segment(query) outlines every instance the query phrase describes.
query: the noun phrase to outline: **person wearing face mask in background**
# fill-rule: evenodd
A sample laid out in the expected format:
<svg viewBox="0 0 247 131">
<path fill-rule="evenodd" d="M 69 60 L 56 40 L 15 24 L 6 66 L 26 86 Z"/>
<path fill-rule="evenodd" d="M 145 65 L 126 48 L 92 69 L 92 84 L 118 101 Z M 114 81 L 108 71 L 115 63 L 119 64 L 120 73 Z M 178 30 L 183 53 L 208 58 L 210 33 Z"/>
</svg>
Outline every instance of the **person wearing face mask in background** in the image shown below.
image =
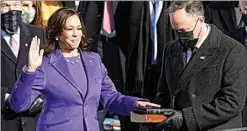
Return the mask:
<svg viewBox="0 0 247 131">
<path fill-rule="evenodd" d="M 190 131 L 205 130 L 209 131 L 216 130 L 223 130 L 230 129 L 231 131 L 242 127 L 242 110 L 245 102 L 247 82 L 247 52 L 242 44 L 226 35 L 214 25 L 205 23 L 204 11 L 202 3 L 199 1 L 174 1 L 169 8 L 169 15 L 171 24 L 173 28 L 177 33 L 179 38 L 169 42 L 165 48 L 163 59 L 162 71 L 158 85 L 158 89 L 155 101 L 155 103 L 159 104 L 164 108 L 170 108 L 174 110 L 174 114 L 161 123 L 151 126 L 151 128 L 161 129 L 165 129 L 165 131 L 175 130 L 182 131 Z"/>
<path fill-rule="evenodd" d="M 228 33 L 227 35 L 228 35 L 238 41 L 242 43 L 245 47 L 246 49 L 247 47 L 247 1 L 239 1 L 239 7 L 242 14 L 242 22 L 243 22 L 245 26 L 233 31 Z M 243 126 L 247 127 L 247 96 L 246 99 L 244 109 L 242 113 L 243 115 Z"/>
<path fill-rule="evenodd" d="M 22 21 L 29 24 L 35 25 L 41 27 L 46 27 L 47 25 L 47 21 L 52 14 L 57 10 L 62 7 L 66 7 L 74 9 L 75 7 L 75 2 L 73 1 L 23 1 L 22 16 Z"/>
<path fill-rule="evenodd" d="M 22 13 L 22 21 L 28 24 L 32 23 L 34 19 L 36 14 L 36 10 L 34 1 L 23 1 L 22 4 L 23 4 Z"/>
<path fill-rule="evenodd" d="M 18 1 L 1 1 L 1 131 L 35 131 L 38 116 L 42 102 L 40 101 L 40 97 L 37 98 L 29 109 L 25 112 L 20 113 L 16 113 L 10 108 L 9 103 L 9 95 L 11 91 L 13 86 L 21 72 L 22 67 L 27 64 L 27 58 L 32 38 L 35 36 L 39 37 L 42 45 L 45 43 L 44 29 L 42 28 L 27 24 L 22 22 L 21 15 L 22 11 L 21 10 L 23 2 Z"/>
<path fill-rule="evenodd" d="M 30 24 L 41 27 L 45 27 L 43 23 L 43 21 L 41 9 L 42 7 L 41 8 L 42 2 L 40 1 L 23 1 L 22 4 L 23 2 L 22 15 L 22 21 L 28 24 Z"/>
</svg>

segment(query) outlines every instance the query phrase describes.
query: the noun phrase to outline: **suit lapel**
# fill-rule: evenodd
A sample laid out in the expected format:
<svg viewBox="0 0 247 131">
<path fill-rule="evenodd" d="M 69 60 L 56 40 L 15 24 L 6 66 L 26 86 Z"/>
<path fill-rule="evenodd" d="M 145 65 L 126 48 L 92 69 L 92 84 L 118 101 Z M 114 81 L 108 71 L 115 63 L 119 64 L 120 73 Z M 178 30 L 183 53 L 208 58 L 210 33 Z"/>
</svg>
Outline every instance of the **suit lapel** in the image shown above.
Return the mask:
<svg viewBox="0 0 247 131">
<path fill-rule="evenodd" d="M 81 53 L 81 56 L 82 60 L 86 75 L 87 81 L 87 86 L 87 91 L 85 95 L 85 98 L 87 98 L 87 96 L 90 91 L 90 89 L 91 89 L 93 88 L 89 88 L 88 87 L 91 87 L 92 82 L 91 84 L 92 81 L 93 83 L 93 75 L 92 77 L 93 71 L 92 69 L 94 61 L 95 58 L 90 56 L 88 53 L 89 52 L 82 52 L 80 49 Z"/>
<path fill-rule="evenodd" d="M 13 53 L 11 49 L 1 34 L 1 51 L 14 63 L 18 62 L 17 61 L 17 59 Z"/>
<path fill-rule="evenodd" d="M 175 95 L 185 87 L 190 81 L 192 77 L 196 74 L 206 65 L 217 57 L 221 49 L 217 47 L 220 42 L 220 38 L 221 38 L 218 32 L 213 28 L 217 28 L 216 27 L 212 27 L 211 31 L 208 37 L 204 42 L 197 52 L 193 57 L 190 62 L 189 62 L 181 75 L 181 76 L 178 82 L 177 88 L 174 94 L 176 94 Z M 211 35 L 211 32 L 215 32 L 213 33 Z M 218 33 L 215 33 L 216 32 Z"/>
<path fill-rule="evenodd" d="M 65 58 L 63 57 L 60 49 L 56 49 L 54 53 L 52 53 L 50 60 L 50 62 L 55 69 L 71 84 L 80 94 L 83 100 L 83 95 L 82 91 L 78 87 L 73 78 L 67 65 Z"/>
<path fill-rule="evenodd" d="M 172 66 L 174 73 L 176 76 L 176 78 L 179 78 L 184 69 L 186 62 L 185 64 L 186 58 L 185 60 L 186 52 L 183 51 L 183 47 L 179 44 L 181 43 L 176 43 L 176 45 L 172 45 L 175 47 L 173 48 L 172 49 L 170 53 L 172 62 Z"/>
<path fill-rule="evenodd" d="M 158 5 L 163 7 L 161 8 L 157 8 L 156 14 L 155 18 L 158 20 L 154 20 L 157 22 L 154 24 L 157 24 L 161 18 L 162 14 L 164 11 L 165 8 L 164 5 L 165 7 L 164 2 L 166 1 L 163 1 L 162 5 Z"/>
<path fill-rule="evenodd" d="M 193 76 L 199 72 L 203 67 L 213 60 L 217 56 L 219 49 L 213 49 L 207 50 L 207 48 L 204 48 L 197 52 L 188 64 L 184 70 L 184 71 L 181 75 L 180 79 L 178 83 L 178 89 L 177 87 L 176 92 L 179 92 L 182 88 L 186 86 Z"/>
<path fill-rule="evenodd" d="M 19 53 L 18 57 L 17 66 L 21 65 L 22 62 L 27 59 L 27 54 L 28 56 L 29 49 L 33 35 L 30 32 L 26 24 L 25 26 L 23 23 L 21 23 L 20 28 L 21 33 L 20 34 L 20 46 Z"/>
<path fill-rule="evenodd" d="M 117 9 L 118 3 L 118 1 L 112 1 L 112 6 L 114 15 L 114 17 Z"/>
</svg>

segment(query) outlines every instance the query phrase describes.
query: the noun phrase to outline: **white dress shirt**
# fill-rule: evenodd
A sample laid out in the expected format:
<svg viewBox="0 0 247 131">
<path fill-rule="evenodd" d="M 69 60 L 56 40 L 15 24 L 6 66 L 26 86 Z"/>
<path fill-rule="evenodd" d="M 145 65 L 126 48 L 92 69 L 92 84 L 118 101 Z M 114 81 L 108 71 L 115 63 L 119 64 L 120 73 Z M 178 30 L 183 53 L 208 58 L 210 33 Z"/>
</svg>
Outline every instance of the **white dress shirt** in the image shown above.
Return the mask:
<svg viewBox="0 0 247 131">
<path fill-rule="evenodd" d="M 5 40 L 6 42 L 9 46 L 11 49 L 11 42 L 10 44 L 11 37 L 12 36 L 6 33 L 8 32 L 5 32 L 2 28 L 1 30 L 1 34 Z M 15 38 L 18 38 L 16 39 L 18 47 L 20 47 L 20 28 L 18 28 L 18 30 L 16 34 L 14 34 L 19 36 Z"/>
<path fill-rule="evenodd" d="M 199 49 L 205 40 L 208 36 L 210 32 L 211 28 L 208 24 L 207 26 L 207 30 L 205 34 L 201 40 L 201 41 L 198 42 L 195 46 L 195 47 Z M 190 47 L 189 50 L 188 48 L 186 53 L 188 54 L 186 54 L 187 58 L 187 63 L 188 63 L 192 55 L 192 51 Z"/>
</svg>

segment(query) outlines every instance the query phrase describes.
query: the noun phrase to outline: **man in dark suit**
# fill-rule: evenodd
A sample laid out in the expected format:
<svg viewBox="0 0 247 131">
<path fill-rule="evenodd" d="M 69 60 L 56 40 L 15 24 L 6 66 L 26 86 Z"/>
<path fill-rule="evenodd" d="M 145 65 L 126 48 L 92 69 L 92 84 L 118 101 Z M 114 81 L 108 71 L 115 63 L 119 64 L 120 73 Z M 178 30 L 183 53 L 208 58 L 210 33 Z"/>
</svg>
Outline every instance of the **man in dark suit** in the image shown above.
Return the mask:
<svg viewBox="0 0 247 131">
<path fill-rule="evenodd" d="M 247 27 L 246 29 L 247 25 L 247 2 L 245 1 L 239 1 L 239 6 L 240 10 L 242 13 L 242 20 L 245 25 L 245 26 L 233 31 L 228 33 L 227 35 L 233 38 L 241 43 L 245 46 L 246 49 L 247 47 Z M 246 98 L 245 105 L 242 113 L 243 117 L 243 126 L 247 127 L 247 96 Z"/>
<path fill-rule="evenodd" d="M 158 91 L 156 99 L 156 102 L 160 104 L 165 108 L 172 108 L 175 112 L 168 119 L 158 125 L 157 128 L 181 130 L 181 131 L 214 130 L 222 130 L 242 127 L 242 116 L 241 112 L 245 103 L 247 80 L 247 52 L 243 45 L 231 38 L 223 34 L 216 26 L 205 23 L 203 5 L 198 1 L 176 1 L 171 4 L 169 12 L 170 20 L 174 30 L 178 33 L 179 39 L 174 40 L 169 42 L 166 47 L 164 52 L 162 72 L 159 82 Z"/>
<path fill-rule="evenodd" d="M 149 1 L 140 1 L 136 2 L 132 1 L 134 2 L 130 2 L 129 9 L 129 20 L 128 27 L 124 27 L 129 29 L 126 37 L 128 38 L 128 44 L 122 43 L 121 48 L 123 48 L 127 58 L 126 59 L 127 62 L 126 67 L 126 79 L 125 92 L 130 95 L 141 96 L 147 98 L 152 102 L 154 98 L 156 93 L 156 88 L 158 80 L 160 73 L 160 69 L 162 61 L 162 53 L 165 46 L 167 42 L 175 38 L 175 34 L 171 27 L 169 22 L 168 11 L 168 6 L 170 5 L 170 1 L 155 1 L 157 2 Z"/>
<path fill-rule="evenodd" d="M 43 45 L 45 37 L 44 34 L 44 29 L 25 24 L 25 23 L 21 22 L 21 11 L 22 3 L 19 1 L 1 1 L 1 96 L 2 94 L 1 101 L 1 131 L 36 131 L 37 115 L 40 110 L 33 112 L 29 111 L 18 114 L 11 110 L 9 106 L 9 95 L 23 67 L 23 66 L 27 64 L 27 56 L 29 50 L 29 46 L 33 37 L 38 36 L 41 40 L 41 42 Z"/>
<path fill-rule="evenodd" d="M 225 33 L 238 29 L 238 28 L 243 26 L 242 22 L 241 24 L 240 22 L 241 16 L 241 12 L 240 14 L 237 4 L 239 3 L 236 1 L 203 1 L 205 12 L 206 23 L 214 24 L 218 28 L 224 33 Z"/>
<path fill-rule="evenodd" d="M 123 33 L 120 35 L 118 34 L 121 40 L 120 47 L 126 57 L 126 81 L 124 91 L 124 93 L 130 95 L 135 96 L 139 96 L 147 98 L 151 101 L 153 101 L 156 94 L 158 79 L 159 78 L 162 60 L 162 53 L 167 42 L 175 38 L 175 34 L 171 27 L 169 22 L 168 11 L 168 6 L 170 5 L 170 1 L 133 1 L 129 2 L 125 2 L 125 10 L 124 14 L 119 16 L 120 17 L 124 16 L 126 18 L 122 20 L 123 25 L 118 32 Z M 133 123 L 128 123 L 130 118 L 125 118 L 127 119 L 125 125 L 127 125 L 125 129 L 129 131 L 144 130 L 142 127 L 138 130 L 138 125 Z"/>
<path fill-rule="evenodd" d="M 119 14 L 127 9 L 122 8 L 126 2 L 110 1 L 80 1 L 78 8 L 78 10 L 81 14 L 86 28 L 87 38 L 89 43 L 91 47 L 91 51 L 97 52 L 101 56 L 102 60 L 108 71 L 108 75 L 112 80 L 116 87 L 119 92 L 123 93 L 124 87 L 124 76 L 123 72 L 125 56 L 122 53 L 119 47 L 120 40 L 118 40 L 118 36 L 120 36 L 120 30 L 122 22 L 126 16 Z M 103 123 L 106 113 L 100 105 L 98 113 L 98 117 L 101 129 L 103 131 Z"/>
</svg>

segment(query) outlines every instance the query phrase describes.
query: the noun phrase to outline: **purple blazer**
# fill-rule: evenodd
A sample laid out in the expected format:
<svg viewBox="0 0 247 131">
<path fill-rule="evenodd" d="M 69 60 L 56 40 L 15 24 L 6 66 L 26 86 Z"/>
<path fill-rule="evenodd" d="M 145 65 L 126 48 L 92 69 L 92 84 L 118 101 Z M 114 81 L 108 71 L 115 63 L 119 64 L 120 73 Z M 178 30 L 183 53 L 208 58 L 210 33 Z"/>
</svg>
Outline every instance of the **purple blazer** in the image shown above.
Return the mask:
<svg viewBox="0 0 247 131">
<path fill-rule="evenodd" d="M 87 88 L 87 94 L 82 94 L 81 88 L 77 87 L 70 73 L 66 62 L 59 48 L 49 55 L 43 57 L 43 62 L 36 72 L 30 73 L 25 71 L 25 66 L 21 75 L 15 84 L 11 94 L 10 104 L 12 109 L 17 112 L 22 112 L 28 109 L 33 101 L 40 95 L 43 95 L 43 99 L 44 101 L 41 114 L 38 122 L 37 131 L 99 131 L 97 116 L 97 111 L 99 100 L 105 108 L 113 112 L 124 115 L 128 115 L 133 110 L 134 104 L 139 98 L 127 96 L 123 95 L 116 91 L 114 84 L 108 76 L 107 71 L 98 54 L 90 52 L 81 52 L 81 56 L 86 74 L 88 83 Z"/>
</svg>

